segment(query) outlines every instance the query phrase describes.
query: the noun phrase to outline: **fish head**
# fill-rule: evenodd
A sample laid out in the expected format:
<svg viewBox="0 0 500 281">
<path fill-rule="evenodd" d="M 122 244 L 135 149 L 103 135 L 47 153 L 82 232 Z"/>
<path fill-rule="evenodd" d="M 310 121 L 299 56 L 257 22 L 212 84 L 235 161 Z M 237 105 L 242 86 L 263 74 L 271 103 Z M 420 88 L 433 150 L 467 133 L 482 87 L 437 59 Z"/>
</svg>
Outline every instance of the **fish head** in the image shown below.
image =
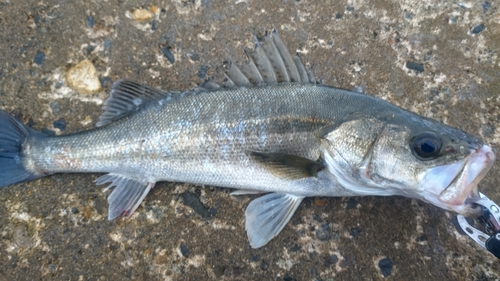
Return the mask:
<svg viewBox="0 0 500 281">
<path fill-rule="evenodd" d="M 479 210 L 473 205 L 466 202 L 468 198 L 480 197 L 477 186 L 493 165 L 495 158 L 495 150 L 472 135 L 433 120 L 407 112 L 399 121 L 363 118 L 349 121 L 324 134 L 323 139 L 326 146 L 325 159 L 328 168 L 345 188 L 358 195 L 399 195 L 426 201 L 444 209 L 451 210 L 464 215 L 476 214 Z"/>
</svg>

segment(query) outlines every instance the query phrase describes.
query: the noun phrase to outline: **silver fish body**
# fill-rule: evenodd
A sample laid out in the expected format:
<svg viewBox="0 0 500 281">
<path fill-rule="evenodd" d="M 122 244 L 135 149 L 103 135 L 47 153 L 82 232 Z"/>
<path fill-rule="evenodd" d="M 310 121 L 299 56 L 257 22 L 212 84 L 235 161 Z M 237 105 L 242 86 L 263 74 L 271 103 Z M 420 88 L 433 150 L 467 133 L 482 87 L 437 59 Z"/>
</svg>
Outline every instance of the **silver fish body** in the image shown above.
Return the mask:
<svg viewBox="0 0 500 281">
<path fill-rule="evenodd" d="M 50 137 L 34 133 L 4 112 L 0 117 L 11 124 L 0 130 L 0 155 L 12 160 L 0 160 L 10 167 L 0 171 L 7 179 L 0 186 L 56 173 L 81 172 L 108 173 L 95 181 L 99 184 L 110 182 L 115 188 L 107 200 L 110 204 L 109 220 L 119 216 L 129 217 L 158 180 L 211 185 L 238 189 L 235 194 L 258 192 L 270 193 L 251 202 L 246 211 L 246 229 L 252 247 L 263 246 L 285 226 L 304 197 L 314 196 L 399 195 L 420 199 L 446 209 L 465 214 L 473 213 L 473 209 L 465 203 L 467 197 L 478 197 L 477 184 L 491 167 L 495 159 L 495 151 L 478 139 L 462 131 L 410 112 L 375 97 L 356 92 L 315 84 L 297 57 L 291 58 L 277 34 L 264 39 L 250 56 L 252 63 L 240 69 L 232 64 L 228 72 L 229 88 L 223 88 L 213 85 L 207 89 L 188 91 L 178 94 L 166 92 L 127 81 L 117 81 L 106 103 L 97 128 L 79 133 Z"/>
</svg>

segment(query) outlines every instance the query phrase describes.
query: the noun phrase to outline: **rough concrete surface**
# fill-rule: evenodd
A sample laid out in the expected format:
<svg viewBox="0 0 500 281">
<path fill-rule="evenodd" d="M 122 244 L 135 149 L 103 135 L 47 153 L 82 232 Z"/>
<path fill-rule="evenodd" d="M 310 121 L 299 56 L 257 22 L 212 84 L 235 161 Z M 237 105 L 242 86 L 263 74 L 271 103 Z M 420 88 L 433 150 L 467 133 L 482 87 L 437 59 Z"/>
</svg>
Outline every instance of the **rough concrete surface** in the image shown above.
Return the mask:
<svg viewBox="0 0 500 281">
<path fill-rule="evenodd" d="M 243 47 L 252 48 L 252 35 L 276 28 L 292 52 L 298 52 L 324 84 L 351 89 L 357 88 L 410 110 L 471 132 L 497 148 L 500 143 L 500 18 L 499 1 L 362 0 L 344 1 L 264 1 L 248 0 L 226 1 L 174 0 L 60 1 L 1 0 L 0 8 L 0 107 L 38 130 L 68 133 L 92 128 L 100 113 L 100 107 L 114 81 L 125 78 L 166 89 L 180 90 L 189 89 L 211 77 L 225 59 L 244 60 Z M 254 196 L 231 197 L 226 189 L 177 183 L 159 183 L 129 221 L 108 221 L 106 195 L 102 186 L 94 186 L 95 174 L 57 175 L 0 189 L 0 280 L 407 280 L 499 280 L 500 262 L 468 238 L 459 234 L 453 224 L 454 214 L 422 202 L 399 197 L 307 198 L 282 233 L 261 249 L 250 249 L 244 228 L 244 210 Z M 65 77 L 67 71 L 86 58 L 94 65 L 103 90 L 95 94 L 79 94 L 68 87 Z M 493 200 L 500 201 L 500 165 L 498 161 L 479 187 Z"/>
</svg>

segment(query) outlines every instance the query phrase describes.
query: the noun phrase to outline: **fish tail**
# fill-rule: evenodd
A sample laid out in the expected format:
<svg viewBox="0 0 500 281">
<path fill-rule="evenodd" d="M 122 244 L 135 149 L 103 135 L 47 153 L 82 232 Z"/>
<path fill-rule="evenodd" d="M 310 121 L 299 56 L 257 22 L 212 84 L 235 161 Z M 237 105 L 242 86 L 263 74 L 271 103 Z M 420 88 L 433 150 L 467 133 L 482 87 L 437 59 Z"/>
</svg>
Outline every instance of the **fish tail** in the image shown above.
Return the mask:
<svg viewBox="0 0 500 281">
<path fill-rule="evenodd" d="M 10 115 L 0 110 L 0 187 L 3 187 L 17 183 L 36 179 L 44 175 L 36 174 L 25 169 L 22 159 L 23 155 L 22 149 L 26 140 L 33 137 L 42 136 L 42 134 L 31 129 Z"/>
</svg>

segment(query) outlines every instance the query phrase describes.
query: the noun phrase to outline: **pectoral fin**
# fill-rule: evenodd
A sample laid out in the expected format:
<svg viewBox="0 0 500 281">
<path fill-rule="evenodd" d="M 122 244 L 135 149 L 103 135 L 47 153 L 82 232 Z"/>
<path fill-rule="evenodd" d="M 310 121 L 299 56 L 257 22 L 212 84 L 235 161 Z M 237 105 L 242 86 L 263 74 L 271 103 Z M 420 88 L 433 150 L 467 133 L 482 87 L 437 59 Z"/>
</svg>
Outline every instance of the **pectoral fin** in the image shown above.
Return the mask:
<svg viewBox="0 0 500 281">
<path fill-rule="evenodd" d="M 258 248 L 263 246 L 269 242 L 274 237 L 278 235 L 291 218 L 304 197 L 288 194 L 284 194 L 270 193 L 253 200 L 248 206 L 246 210 L 246 221 L 245 225 L 249 241 L 252 248 Z"/>
<path fill-rule="evenodd" d="M 143 182 L 133 179 L 127 178 L 126 176 L 115 174 L 108 174 L 100 177 L 95 181 L 98 185 L 109 182 L 112 182 L 107 188 L 115 186 L 114 190 L 111 193 L 108 198 L 109 207 L 108 214 L 108 220 L 112 220 L 120 216 L 124 218 L 129 218 L 140 204 L 155 184 L 150 182 Z"/>
<path fill-rule="evenodd" d="M 253 158 L 256 162 L 260 164 L 273 174 L 286 179 L 293 180 L 309 177 L 315 177 L 318 172 L 325 167 L 322 163 L 298 156 L 281 153 L 269 153 L 265 152 L 249 151 L 248 155 Z"/>
</svg>

